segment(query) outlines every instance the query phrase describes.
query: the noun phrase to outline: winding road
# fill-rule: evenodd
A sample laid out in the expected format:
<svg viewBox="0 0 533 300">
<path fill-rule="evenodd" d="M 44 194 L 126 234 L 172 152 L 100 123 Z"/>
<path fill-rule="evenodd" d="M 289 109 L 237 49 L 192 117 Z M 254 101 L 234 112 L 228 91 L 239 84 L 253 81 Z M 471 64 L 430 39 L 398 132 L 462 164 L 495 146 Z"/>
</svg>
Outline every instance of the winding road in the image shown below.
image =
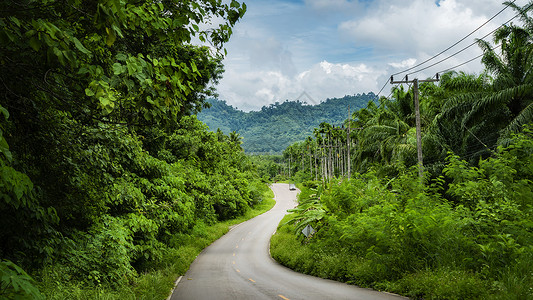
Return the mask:
<svg viewBox="0 0 533 300">
<path fill-rule="evenodd" d="M 269 241 L 287 210 L 296 206 L 296 199 L 297 191 L 290 191 L 287 184 L 273 184 L 271 188 L 275 195 L 276 205 L 269 211 L 257 217 L 242 223 L 234 227 L 225 235 L 206 248 L 194 261 L 185 275 L 181 277 L 176 288 L 171 296 L 171 300 L 188 299 L 194 300 L 225 299 L 288 299 L 292 300 L 301 299 L 398 299 L 407 299 L 396 295 L 379 292 L 333 281 L 302 274 L 293 271 L 279 264 L 269 256 Z"/>
</svg>

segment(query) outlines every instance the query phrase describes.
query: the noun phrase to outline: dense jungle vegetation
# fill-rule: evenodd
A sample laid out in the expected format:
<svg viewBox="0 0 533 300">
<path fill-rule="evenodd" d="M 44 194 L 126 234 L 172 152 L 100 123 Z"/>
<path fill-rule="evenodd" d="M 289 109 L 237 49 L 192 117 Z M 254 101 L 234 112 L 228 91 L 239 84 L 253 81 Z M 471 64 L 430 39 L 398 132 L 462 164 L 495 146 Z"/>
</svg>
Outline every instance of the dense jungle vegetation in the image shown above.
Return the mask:
<svg viewBox="0 0 533 300">
<path fill-rule="evenodd" d="M 451 72 L 442 75 L 439 83 L 423 83 L 420 88 L 422 129 L 423 177 L 418 176 L 417 150 L 412 88 L 394 87 L 391 99 L 383 97 L 358 111 L 339 128 L 324 122 L 304 141 L 292 145 L 284 151 L 285 161 L 292 160 L 291 173 L 294 179 L 302 183 L 299 205 L 283 222 L 271 242 L 271 253 L 279 262 L 301 272 L 403 294 L 416 299 L 533 299 L 533 20 L 530 16 L 531 2 L 523 8 L 507 2 L 521 16 L 521 23 L 503 26 L 493 34 L 493 43 L 481 40 L 477 42 L 484 52 L 482 60 L 486 71 L 479 75 Z M 300 232 L 309 224 L 316 232 L 307 238 Z"/>
<path fill-rule="evenodd" d="M 225 232 L 229 224 L 265 210 L 272 204 L 264 181 L 290 176 L 301 184 L 300 205 L 282 223 L 271 244 L 271 254 L 280 262 L 302 272 L 425 299 L 533 299 L 533 22 L 529 8 L 508 3 L 521 15 L 521 23 L 508 25 L 494 32 L 494 43 L 479 41 L 486 70 L 480 75 L 446 72 L 438 83 L 425 83 L 420 86 L 424 163 L 424 178 L 418 177 L 412 88 L 395 87 L 390 99 L 369 94 L 362 95 L 366 107 L 349 104 L 354 112 L 347 120 L 347 107 L 319 123 L 295 124 L 288 121 L 304 115 L 313 116 L 312 109 L 298 102 L 277 103 L 245 118 L 283 124 L 269 135 L 281 135 L 280 145 L 289 145 L 280 157 L 246 156 L 241 137 L 266 135 L 262 126 L 222 124 L 230 132 L 212 131 L 194 115 L 211 104 L 233 114 L 225 103 L 208 101 L 216 96 L 214 86 L 221 77 L 224 46 L 232 34 L 232 28 L 247 10 L 239 1 L 203 0 L 161 1 L 125 0 L 5 0 L 0 10 L 0 298 L 39 299 L 163 299 L 200 250 Z M 284 148 L 250 148 L 249 152 L 276 152 Z M 316 232 L 307 238 L 299 233 L 309 224 Z M 289 130 L 304 133 L 294 145 Z M 213 47 L 192 45 L 197 39 Z M 215 28 L 203 29 L 213 19 Z"/>
<path fill-rule="evenodd" d="M 209 104 L 205 100 L 215 96 L 213 86 L 222 74 L 223 45 L 231 35 L 233 25 L 245 14 L 246 6 L 236 1 L 204 0 L 197 1 L 51 0 L 6 0 L 0 11 L 0 298 L 34 299 L 99 298 L 166 298 L 178 274 L 183 273 L 198 252 L 228 228 L 220 222 L 245 215 L 253 207 L 265 210 L 267 188 L 242 150 L 240 140 L 232 141 L 229 136 L 211 131 L 193 115 Z M 211 43 L 213 48 L 191 45 L 192 38 Z M 199 24 L 208 24 L 213 19 L 217 20 L 216 28 L 199 29 Z"/>
<path fill-rule="evenodd" d="M 313 133 L 313 129 L 323 122 L 328 122 L 332 124 L 340 124 L 348 117 L 350 113 L 365 107 L 369 101 L 377 101 L 377 96 L 371 92 L 367 94 L 349 95 L 339 98 L 328 99 L 316 105 L 311 105 L 298 101 L 286 101 L 281 103 L 277 102 L 268 106 L 263 106 L 260 111 L 244 112 L 233 107 L 221 100 L 208 100 L 210 107 L 198 113 L 198 119 L 204 122 L 214 131 L 219 130 L 231 136 L 237 134 L 243 138 L 242 146 L 247 154 L 280 154 L 289 146 L 297 141 L 301 141 Z"/>
</svg>

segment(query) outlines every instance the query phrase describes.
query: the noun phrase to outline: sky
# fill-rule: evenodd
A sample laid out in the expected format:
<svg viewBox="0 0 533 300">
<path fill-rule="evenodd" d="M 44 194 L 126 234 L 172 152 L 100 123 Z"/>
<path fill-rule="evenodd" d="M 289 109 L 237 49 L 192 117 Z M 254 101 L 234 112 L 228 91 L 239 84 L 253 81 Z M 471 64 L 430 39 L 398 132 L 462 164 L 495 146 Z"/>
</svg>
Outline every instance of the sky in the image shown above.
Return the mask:
<svg viewBox="0 0 533 300">
<path fill-rule="evenodd" d="M 225 72 L 217 87 L 220 100 L 224 100 L 230 105 L 244 111 L 257 110 L 276 102 L 300 100 L 309 104 L 317 104 L 329 98 L 373 92 L 377 94 L 393 74 L 418 64 L 444 50 L 476 29 L 504 8 L 503 1 L 493 0 L 261 0 L 244 0 L 247 6 L 247 13 L 233 29 L 233 35 L 225 47 L 228 54 L 224 60 Z M 461 43 L 421 67 L 435 63 L 470 45 L 513 17 L 516 13 L 508 8 Z M 445 61 L 408 77 L 423 79 L 434 76 L 438 72 L 451 68 L 480 55 L 482 51 L 475 45 Z M 483 68 L 479 59 L 456 69 L 470 73 L 480 73 Z M 388 96 L 392 86 L 388 83 L 380 95 Z M 517 5 L 524 6 L 529 0 L 516 0 Z M 484 39 L 493 40 L 491 34 Z M 399 81 L 403 74 L 394 79 Z"/>
</svg>

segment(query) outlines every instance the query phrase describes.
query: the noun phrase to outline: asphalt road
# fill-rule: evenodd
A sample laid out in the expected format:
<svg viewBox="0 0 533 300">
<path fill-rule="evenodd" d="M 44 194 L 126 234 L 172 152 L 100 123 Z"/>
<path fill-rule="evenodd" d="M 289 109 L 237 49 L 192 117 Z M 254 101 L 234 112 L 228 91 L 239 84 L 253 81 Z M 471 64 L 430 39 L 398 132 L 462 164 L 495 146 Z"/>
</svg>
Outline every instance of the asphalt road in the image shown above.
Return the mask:
<svg viewBox="0 0 533 300">
<path fill-rule="evenodd" d="M 290 191 L 287 184 L 275 184 L 271 187 L 275 195 L 276 204 L 273 209 L 255 218 L 235 226 L 225 235 L 205 249 L 195 260 L 188 271 L 180 280 L 171 297 L 172 300 L 185 299 L 197 300 L 220 299 L 329 299 L 359 299 L 363 300 L 384 299 L 406 299 L 400 296 L 359 288 L 354 286 L 297 273 L 275 262 L 269 255 L 269 241 L 287 210 L 296 206 L 296 197 L 297 191 Z"/>
</svg>

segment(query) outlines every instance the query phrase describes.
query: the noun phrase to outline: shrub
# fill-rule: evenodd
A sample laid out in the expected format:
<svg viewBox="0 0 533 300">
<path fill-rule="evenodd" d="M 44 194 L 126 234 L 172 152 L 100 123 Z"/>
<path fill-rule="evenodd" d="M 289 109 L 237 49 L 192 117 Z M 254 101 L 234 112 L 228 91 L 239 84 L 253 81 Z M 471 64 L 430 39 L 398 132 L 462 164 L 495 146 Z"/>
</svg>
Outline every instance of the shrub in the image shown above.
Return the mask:
<svg viewBox="0 0 533 300">
<path fill-rule="evenodd" d="M 0 261 L 0 299 L 45 299 L 36 286 L 34 280 L 21 268 L 12 262 L 7 260 Z"/>
</svg>

